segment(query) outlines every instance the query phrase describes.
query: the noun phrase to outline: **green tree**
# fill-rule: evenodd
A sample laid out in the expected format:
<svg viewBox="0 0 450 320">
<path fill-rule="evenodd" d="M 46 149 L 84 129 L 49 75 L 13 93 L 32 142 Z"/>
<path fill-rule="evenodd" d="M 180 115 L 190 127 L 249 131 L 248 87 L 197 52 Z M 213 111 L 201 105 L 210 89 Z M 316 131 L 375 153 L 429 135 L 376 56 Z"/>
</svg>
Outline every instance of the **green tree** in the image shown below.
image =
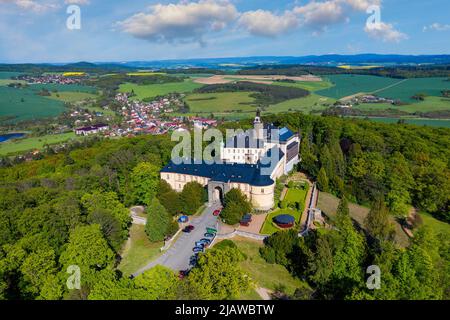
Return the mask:
<svg viewBox="0 0 450 320">
<path fill-rule="evenodd" d="M 25 290 L 35 295 L 39 294 L 42 288 L 48 279 L 53 276 L 57 273 L 55 253 L 52 249 L 42 249 L 32 253 L 25 259 L 20 269 L 23 275 L 23 279 L 29 284 L 25 288 Z"/>
<path fill-rule="evenodd" d="M 213 249 L 200 256 L 197 266 L 192 270 L 188 278 L 193 287 L 202 299 L 211 300 L 220 300 L 237 298 L 249 289 L 250 285 L 250 281 L 248 277 L 239 266 L 239 262 L 244 259 L 243 255 L 236 249 L 228 247 L 218 250 Z"/>
<path fill-rule="evenodd" d="M 140 275 L 134 279 L 134 285 L 139 289 L 143 289 L 143 298 L 150 300 L 171 300 L 175 298 L 178 284 L 178 280 L 176 276 L 173 271 L 165 267 L 158 265 Z"/>
<path fill-rule="evenodd" d="M 333 242 L 335 247 L 333 255 L 333 271 L 332 275 L 334 288 L 336 296 L 345 296 L 347 291 L 354 286 L 360 284 L 363 278 L 362 265 L 365 254 L 365 242 L 363 237 L 354 227 L 349 214 L 348 201 L 344 196 L 339 203 L 336 215 L 336 227 L 337 229 L 333 235 L 334 239 Z"/>
<path fill-rule="evenodd" d="M 199 208 L 205 203 L 206 199 L 206 190 L 202 185 L 197 182 L 190 182 L 185 185 L 180 195 L 180 199 L 183 213 L 188 215 L 192 215 L 196 213 Z"/>
<path fill-rule="evenodd" d="M 145 228 L 148 237 L 151 242 L 156 242 L 163 241 L 167 235 L 172 219 L 165 208 L 160 203 L 157 198 L 154 198 L 151 204 L 148 208 L 147 217 L 147 222 Z"/>
<path fill-rule="evenodd" d="M 226 224 L 232 225 L 237 224 L 242 219 L 243 215 L 251 212 L 252 208 L 251 203 L 247 199 L 240 189 L 232 189 L 225 195 L 224 200 L 224 208 L 221 214 L 222 220 L 223 218 Z"/>
<path fill-rule="evenodd" d="M 393 225 L 390 221 L 389 216 L 389 211 L 384 202 L 383 198 L 378 198 L 373 204 L 371 209 L 365 220 L 365 225 L 366 229 L 372 237 L 380 241 L 393 240 L 395 232 Z"/>
<path fill-rule="evenodd" d="M 151 163 L 146 162 L 142 162 L 137 165 L 133 170 L 131 174 L 132 187 L 134 199 L 136 203 L 145 205 L 149 206 L 156 195 L 160 179 L 159 178 L 159 168 Z"/>
<path fill-rule="evenodd" d="M 329 180 L 326 173 L 325 169 L 322 167 L 319 172 L 317 179 L 317 183 L 319 190 L 323 191 L 324 192 L 329 192 Z"/>
<path fill-rule="evenodd" d="M 85 226 L 80 226 L 76 228 L 71 232 L 67 246 L 65 250 L 61 255 L 59 261 L 62 265 L 65 271 L 70 265 L 76 265 L 80 267 L 82 275 L 81 278 L 82 282 L 89 284 L 95 282 L 94 272 L 106 268 L 111 268 L 114 261 L 114 254 L 103 236 L 100 225 L 95 224 L 91 225 Z"/>
</svg>

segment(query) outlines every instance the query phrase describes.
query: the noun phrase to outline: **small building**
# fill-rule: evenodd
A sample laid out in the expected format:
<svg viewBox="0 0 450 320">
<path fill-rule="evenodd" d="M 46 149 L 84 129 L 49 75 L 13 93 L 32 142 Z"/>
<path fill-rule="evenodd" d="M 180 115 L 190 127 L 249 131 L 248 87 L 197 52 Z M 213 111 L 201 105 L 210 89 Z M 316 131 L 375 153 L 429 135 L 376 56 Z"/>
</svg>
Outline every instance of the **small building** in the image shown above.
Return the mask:
<svg viewBox="0 0 450 320">
<path fill-rule="evenodd" d="M 109 126 L 105 124 L 95 124 L 97 125 L 88 126 L 80 128 L 75 129 L 76 136 L 77 135 L 85 135 L 96 134 L 100 132 L 105 131 L 109 129 Z"/>
</svg>

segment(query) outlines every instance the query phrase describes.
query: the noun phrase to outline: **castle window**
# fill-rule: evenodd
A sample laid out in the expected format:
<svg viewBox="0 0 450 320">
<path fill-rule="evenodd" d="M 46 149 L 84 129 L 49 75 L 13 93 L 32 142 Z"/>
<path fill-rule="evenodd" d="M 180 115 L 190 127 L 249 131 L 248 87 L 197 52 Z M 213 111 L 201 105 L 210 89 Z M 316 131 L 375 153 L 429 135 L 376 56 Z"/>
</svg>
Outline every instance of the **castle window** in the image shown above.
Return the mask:
<svg viewBox="0 0 450 320">
<path fill-rule="evenodd" d="M 264 189 L 263 189 L 261 189 L 261 193 L 263 193 L 264 195 L 265 191 Z"/>
</svg>

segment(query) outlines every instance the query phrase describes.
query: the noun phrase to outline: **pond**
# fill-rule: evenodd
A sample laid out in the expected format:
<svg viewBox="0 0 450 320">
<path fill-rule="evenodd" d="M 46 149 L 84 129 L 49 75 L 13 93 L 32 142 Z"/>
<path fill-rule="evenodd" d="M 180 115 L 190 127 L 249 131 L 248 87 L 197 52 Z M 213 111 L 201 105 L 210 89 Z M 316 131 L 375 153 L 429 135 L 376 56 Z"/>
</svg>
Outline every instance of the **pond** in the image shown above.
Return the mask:
<svg viewBox="0 0 450 320">
<path fill-rule="evenodd" d="M 6 134 L 0 135 L 0 142 L 4 142 L 9 140 L 12 139 L 20 138 L 24 136 L 26 134 L 24 133 L 8 133 L 10 134 Z"/>
</svg>

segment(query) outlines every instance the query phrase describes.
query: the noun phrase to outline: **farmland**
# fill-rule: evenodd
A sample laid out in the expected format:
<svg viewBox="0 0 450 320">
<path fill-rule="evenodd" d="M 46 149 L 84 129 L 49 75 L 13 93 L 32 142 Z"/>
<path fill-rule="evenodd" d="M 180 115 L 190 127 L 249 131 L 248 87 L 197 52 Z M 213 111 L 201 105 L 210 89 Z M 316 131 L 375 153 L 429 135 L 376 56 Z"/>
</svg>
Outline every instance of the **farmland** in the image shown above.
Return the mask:
<svg viewBox="0 0 450 320">
<path fill-rule="evenodd" d="M 93 94 L 84 92 L 52 92 L 50 97 L 48 98 L 59 100 L 65 102 L 72 103 L 78 101 L 89 99 L 94 99 L 98 96 Z"/>
<path fill-rule="evenodd" d="M 25 120 L 55 116 L 64 111 L 64 105 L 62 101 L 51 99 L 37 95 L 32 90 L 11 88 L 3 86 L 0 86 L 0 116 L 16 116 L 15 121 Z"/>
<path fill-rule="evenodd" d="M 125 83 L 120 85 L 119 92 L 126 92 L 130 93 L 133 91 L 136 95 L 131 98 L 134 100 L 139 100 L 150 99 L 155 97 L 164 95 L 175 92 L 182 93 L 187 93 L 191 92 L 195 89 L 200 87 L 203 85 L 197 84 L 190 80 L 186 80 L 183 82 L 178 82 L 159 84 L 143 85 L 139 85 L 131 83 Z"/>
<path fill-rule="evenodd" d="M 224 93 L 210 93 L 190 94 L 186 99 L 186 101 L 190 107 L 190 111 L 194 113 L 229 112 L 255 111 L 255 107 L 254 98 L 251 97 L 252 92 L 226 92 Z"/>
<path fill-rule="evenodd" d="M 15 140 L 11 140 L 0 144 L 0 155 L 4 155 L 16 153 L 36 149 L 43 149 L 45 145 L 49 144 L 53 144 L 60 143 L 73 139 L 82 139 L 76 136 L 74 132 L 69 132 L 69 133 L 50 135 L 43 136 L 39 137 L 33 137 Z"/>
<path fill-rule="evenodd" d="M 334 86 L 329 88 L 317 91 L 317 94 L 337 99 L 339 99 L 361 93 L 371 93 L 376 94 L 382 97 L 389 98 L 407 103 L 415 102 L 411 97 L 419 93 L 423 93 L 429 96 L 440 96 L 442 90 L 450 88 L 450 82 L 443 78 L 423 78 L 401 79 L 396 79 L 384 77 L 359 75 L 330 75 L 326 77 Z"/>
<path fill-rule="evenodd" d="M 42 84 L 30 85 L 25 88 L 13 88 L 5 86 L 0 86 L 0 116 L 12 116 L 16 117 L 14 121 L 28 120 L 56 116 L 65 110 L 64 102 L 73 102 L 79 99 L 93 98 L 96 91 L 93 87 L 74 85 Z M 51 97 L 37 95 L 43 88 L 52 93 Z M 56 97 L 57 93 L 60 97 Z"/>
<path fill-rule="evenodd" d="M 326 77 L 334 86 L 326 89 L 320 90 L 316 92 L 317 94 L 336 99 L 340 99 L 349 96 L 359 93 L 368 93 L 388 87 L 402 81 L 402 80 L 383 77 L 360 75 L 330 75 Z"/>
<path fill-rule="evenodd" d="M 325 105 L 332 105 L 336 100 L 332 98 L 324 97 L 320 96 L 316 94 L 311 94 L 304 98 L 293 99 L 269 106 L 265 111 L 272 113 L 276 113 L 292 111 L 300 111 L 306 113 L 325 110 L 328 107 Z"/>
</svg>

